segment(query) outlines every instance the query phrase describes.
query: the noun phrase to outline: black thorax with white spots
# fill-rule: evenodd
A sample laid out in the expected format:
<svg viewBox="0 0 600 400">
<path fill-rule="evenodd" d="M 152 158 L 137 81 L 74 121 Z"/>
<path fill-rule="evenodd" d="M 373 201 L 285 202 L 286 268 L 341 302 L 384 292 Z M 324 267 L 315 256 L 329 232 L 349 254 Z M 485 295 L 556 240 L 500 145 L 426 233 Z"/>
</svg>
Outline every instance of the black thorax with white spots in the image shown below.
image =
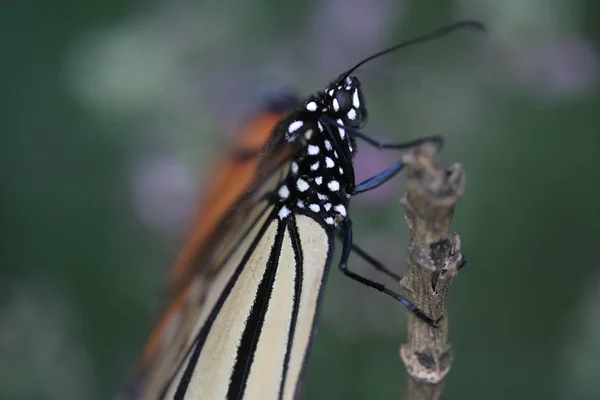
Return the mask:
<svg viewBox="0 0 600 400">
<path fill-rule="evenodd" d="M 308 98 L 300 109 L 290 115 L 280 127 L 284 131 L 285 141 L 299 143 L 301 149 L 292 160 L 289 173 L 283 184 L 278 189 L 276 195 L 281 205 L 278 212 L 279 219 L 285 219 L 295 210 L 301 209 L 305 212 L 317 214 L 328 224 L 336 226 L 347 217 L 347 207 L 355 186 L 352 160 L 356 152 L 355 139 L 343 128 L 350 127 L 356 130 L 364 125 L 367 115 L 358 78 L 342 76 L 328 86 L 326 90 Z"/>
</svg>

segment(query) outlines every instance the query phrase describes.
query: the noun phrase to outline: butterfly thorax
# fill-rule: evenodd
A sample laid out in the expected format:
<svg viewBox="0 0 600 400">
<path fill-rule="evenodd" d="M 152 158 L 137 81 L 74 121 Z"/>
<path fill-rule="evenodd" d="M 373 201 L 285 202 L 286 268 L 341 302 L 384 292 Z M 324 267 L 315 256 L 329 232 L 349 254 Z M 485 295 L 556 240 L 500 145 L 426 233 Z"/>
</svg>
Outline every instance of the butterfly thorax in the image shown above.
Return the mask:
<svg viewBox="0 0 600 400">
<path fill-rule="evenodd" d="M 301 209 L 305 212 L 318 214 L 326 224 L 335 226 L 346 218 L 348 202 L 355 186 L 352 160 L 356 152 L 355 138 L 347 132 L 346 128 L 358 129 L 364 125 L 367 115 L 358 78 L 343 76 L 339 79 L 331 83 L 325 90 L 307 98 L 302 107 L 291 116 L 282 127 L 285 131 L 285 141 L 299 144 L 300 151 L 295 154 L 290 165 L 289 173 L 284 182 L 277 190 L 277 195 L 280 206 L 278 213 L 280 219 L 287 218 L 294 210 Z"/>
</svg>

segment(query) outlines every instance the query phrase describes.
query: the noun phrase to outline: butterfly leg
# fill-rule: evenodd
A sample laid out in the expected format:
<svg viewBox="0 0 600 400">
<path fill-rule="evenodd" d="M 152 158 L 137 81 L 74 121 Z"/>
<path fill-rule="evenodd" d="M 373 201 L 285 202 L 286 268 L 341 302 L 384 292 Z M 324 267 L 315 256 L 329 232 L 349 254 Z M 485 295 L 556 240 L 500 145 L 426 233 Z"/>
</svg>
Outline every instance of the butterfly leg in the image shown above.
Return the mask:
<svg viewBox="0 0 600 400">
<path fill-rule="evenodd" d="M 385 170 L 366 180 L 355 186 L 354 191 L 350 194 L 354 195 L 374 189 L 379 186 L 386 182 L 400 172 L 404 165 L 402 161 L 398 161 L 393 165 Z"/>
<path fill-rule="evenodd" d="M 352 243 L 352 251 L 355 253 L 368 263 L 374 268 L 380 272 L 386 275 L 392 279 L 399 282 L 402 278 L 402 276 L 397 274 L 386 267 L 380 262 L 371 256 L 364 250 L 354 243 Z"/>
<path fill-rule="evenodd" d="M 355 186 L 354 190 L 351 195 L 353 195 L 371 190 L 383 184 L 400 172 L 404 165 L 402 161 L 398 161 L 393 165 L 385 170 L 366 180 Z M 396 148 L 398 149 L 406 147 L 412 147 L 428 141 L 439 143 L 441 145 L 442 137 L 429 137 L 415 140 L 410 142 L 394 144 L 377 142 L 382 146 L 396 146 L 394 147 L 384 147 L 387 148 Z M 369 138 L 370 140 L 374 139 Z"/>
<path fill-rule="evenodd" d="M 433 327 L 438 327 L 437 322 L 428 316 L 411 302 L 401 295 L 388 289 L 383 285 L 373 281 L 353 272 L 348 270 L 347 264 L 352 248 L 352 223 L 347 217 L 340 225 L 341 232 L 343 240 L 342 254 L 338 267 L 344 274 L 350 278 L 390 296 L 401 303 L 419 318 L 426 322 L 429 325 Z"/>
<path fill-rule="evenodd" d="M 324 116 L 323 119 L 325 121 L 331 126 L 339 127 L 344 129 L 354 136 L 357 137 L 371 145 L 379 149 L 395 149 L 400 150 L 412 148 L 421 144 L 429 142 L 435 144 L 440 148 L 443 144 L 443 137 L 438 135 L 425 137 L 410 141 L 397 143 L 380 141 L 371 137 L 368 135 L 358 130 L 348 127 L 347 127 L 328 117 Z"/>
</svg>

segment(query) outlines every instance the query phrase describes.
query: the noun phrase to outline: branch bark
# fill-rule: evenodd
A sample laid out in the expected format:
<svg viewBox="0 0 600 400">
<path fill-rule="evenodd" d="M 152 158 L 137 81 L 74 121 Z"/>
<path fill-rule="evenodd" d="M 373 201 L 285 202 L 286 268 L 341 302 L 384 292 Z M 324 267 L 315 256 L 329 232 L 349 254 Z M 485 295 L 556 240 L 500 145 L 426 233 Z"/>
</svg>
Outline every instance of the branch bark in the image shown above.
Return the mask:
<svg viewBox="0 0 600 400">
<path fill-rule="evenodd" d="M 458 163 L 446 168 L 440 161 L 436 146 L 432 144 L 424 144 L 405 154 L 403 158 L 407 176 L 407 190 L 401 201 L 406 211 L 406 221 L 412 236 L 408 251 L 408 268 L 406 274 L 400 283 L 409 294 L 409 298 L 428 315 L 435 320 L 441 318 L 438 328 L 432 328 L 412 314 L 408 315 L 408 341 L 400 347 L 400 355 L 406 367 L 408 377 L 404 400 L 431 400 L 440 399 L 444 388 L 444 379 L 451 367 L 453 356 L 451 346 L 447 343 L 448 329 L 447 304 L 450 285 L 453 278 L 466 261 L 460 251 L 460 237 L 449 229 L 456 204 L 463 193 L 465 182 L 463 170 Z"/>
</svg>

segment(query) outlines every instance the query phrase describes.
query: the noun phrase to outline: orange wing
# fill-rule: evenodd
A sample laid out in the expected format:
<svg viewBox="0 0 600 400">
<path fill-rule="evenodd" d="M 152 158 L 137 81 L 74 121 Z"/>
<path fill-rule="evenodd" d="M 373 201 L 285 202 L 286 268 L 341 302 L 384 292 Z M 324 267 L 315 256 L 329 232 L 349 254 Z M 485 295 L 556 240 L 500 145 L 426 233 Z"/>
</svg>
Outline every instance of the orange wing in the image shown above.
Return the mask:
<svg viewBox="0 0 600 400">
<path fill-rule="evenodd" d="M 193 267 L 195 261 L 219 222 L 226 214 L 233 204 L 247 189 L 251 184 L 260 160 L 259 156 L 262 148 L 270 137 L 273 129 L 279 121 L 285 114 L 268 112 L 259 116 L 248 125 L 241 133 L 235 146 L 230 153 L 228 158 L 224 159 L 213 168 L 215 174 L 206 189 L 202 205 L 192 225 L 193 228 L 177 257 L 169 277 L 170 287 L 176 288 L 182 279 L 186 278 Z"/>
<path fill-rule="evenodd" d="M 259 165 L 262 149 L 271 137 L 274 129 L 282 118 L 298 104 L 298 100 L 290 95 L 282 95 L 269 102 L 262 113 L 252 119 L 236 138 L 236 142 L 226 158 L 225 158 L 213 168 L 214 175 L 206 189 L 202 204 L 192 224 L 192 228 L 170 272 L 168 285 L 169 293 L 174 295 L 155 328 L 147 344 L 140 367 L 144 369 L 152 364 L 156 357 L 162 340 L 171 320 L 184 305 L 188 294 L 190 278 L 194 274 L 198 259 L 203 253 L 214 232 L 234 204 L 247 190 L 252 184 Z"/>
</svg>

